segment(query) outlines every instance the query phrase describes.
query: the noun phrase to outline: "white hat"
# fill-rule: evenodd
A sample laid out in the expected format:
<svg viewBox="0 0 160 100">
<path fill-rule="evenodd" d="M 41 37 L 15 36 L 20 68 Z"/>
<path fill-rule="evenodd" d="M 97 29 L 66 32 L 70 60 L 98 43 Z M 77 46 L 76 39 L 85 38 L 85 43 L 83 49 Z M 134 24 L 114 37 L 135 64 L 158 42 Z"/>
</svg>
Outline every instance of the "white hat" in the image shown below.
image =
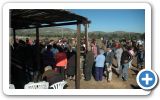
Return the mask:
<svg viewBox="0 0 160 100">
<path fill-rule="evenodd" d="M 100 54 L 103 54 L 104 52 L 104 50 L 102 49 L 100 49 Z"/>
<path fill-rule="evenodd" d="M 50 70 L 52 70 L 52 67 L 50 66 L 46 66 L 44 69 L 45 71 Z"/>
</svg>

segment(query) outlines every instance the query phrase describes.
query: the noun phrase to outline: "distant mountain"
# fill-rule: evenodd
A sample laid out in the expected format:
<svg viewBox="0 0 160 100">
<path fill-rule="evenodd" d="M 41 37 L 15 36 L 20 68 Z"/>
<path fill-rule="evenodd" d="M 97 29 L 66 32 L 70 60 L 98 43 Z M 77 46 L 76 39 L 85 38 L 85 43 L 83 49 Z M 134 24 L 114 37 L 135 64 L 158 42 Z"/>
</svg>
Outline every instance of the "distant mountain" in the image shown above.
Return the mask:
<svg viewBox="0 0 160 100">
<path fill-rule="evenodd" d="M 97 34 L 101 33 L 99 34 L 107 34 L 107 32 L 101 31 L 91 31 L 93 32 L 88 32 L 89 34 L 93 33 Z"/>
<path fill-rule="evenodd" d="M 62 33 L 65 34 L 71 34 L 77 32 L 75 30 L 67 28 L 57 27 L 47 27 L 45 28 L 40 28 L 39 31 L 41 35 L 49 35 L 62 34 Z M 37 32 L 36 31 L 35 29 L 19 29 L 21 30 L 16 30 L 16 34 L 19 35 L 33 35 Z"/>
<path fill-rule="evenodd" d="M 60 37 L 61 36 L 63 32 L 63 34 L 67 34 L 70 35 L 68 34 L 72 35 L 72 34 L 77 32 L 78 31 L 69 28 L 57 27 L 44 27 L 46 28 L 41 28 L 39 29 L 40 35 L 47 36 L 45 35 L 51 36 L 49 35 L 53 36 L 51 35 L 57 35 L 57 33 Z M 123 35 L 127 33 L 132 34 L 136 33 L 135 32 L 131 32 L 119 31 L 110 32 L 98 31 L 93 31 L 91 32 L 87 32 L 90 34 L 98 34 L 105 35 L 114 34 Z M 36 31 L 35 29 L 22 29 L 20 30 L 16 30 L 16 34 L 19 35 L 25 36 L 28 35 L 35 35 Z M 85 31 L 80 31 L 83 32 Z M 12 31 L 11 32 L 12 34 Z"/>
</svg>

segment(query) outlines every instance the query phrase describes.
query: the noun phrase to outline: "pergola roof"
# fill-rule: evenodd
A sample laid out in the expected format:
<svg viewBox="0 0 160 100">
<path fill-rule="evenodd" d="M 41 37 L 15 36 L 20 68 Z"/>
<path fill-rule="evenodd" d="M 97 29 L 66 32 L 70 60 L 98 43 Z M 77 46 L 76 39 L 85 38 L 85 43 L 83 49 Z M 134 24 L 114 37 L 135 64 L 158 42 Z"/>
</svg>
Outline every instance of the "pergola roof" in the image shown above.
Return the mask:
<svg viewBox="0 0 160 100">
<path fill-rule="evenodd" d="M 78 24 L 83 24 L 90 23 L 90 22 L 87 18 L 70 12 L 70 11 L 59 9 L 11 9 L 10 12 L 10 23 L 11 21 L 10 27 L 16 29 L 25 29 L 39 27 L 47 27 L 54 26 L 71 25 Z"/>
<path fill-rule="evenodd" d="M 73 25 L 77 24 L 77 56 L 76 61 L 77 59 L 76 77 L 76 88 L 80 88 L 80 52 L 80 24 L 84 24 L 85 25 L 85 29 L 86 37 L 88 37 L 87 34 L 87 24 L 91 23 L 90 22 L 87 18 L 70 12 L 65 10 L 53 9 L 11 9 L 10 12 L 10 28 L 13 28 L 13 34 L 14 42 L 16 41 L 16 37 L 15 30 L 18 29 L 23 29 L 36 28 L 36 51 L 37 49 L 36 56 L 37 68 L 40 68 L 40 59 L 39 42 L 39 28 L 42 27 L 60 26 L 67 25 Z M 87 46 L 88 45 L 86 41 L 86 48 Z M 87 41 L 87 38 L 86 39 Z"/>
</svg>

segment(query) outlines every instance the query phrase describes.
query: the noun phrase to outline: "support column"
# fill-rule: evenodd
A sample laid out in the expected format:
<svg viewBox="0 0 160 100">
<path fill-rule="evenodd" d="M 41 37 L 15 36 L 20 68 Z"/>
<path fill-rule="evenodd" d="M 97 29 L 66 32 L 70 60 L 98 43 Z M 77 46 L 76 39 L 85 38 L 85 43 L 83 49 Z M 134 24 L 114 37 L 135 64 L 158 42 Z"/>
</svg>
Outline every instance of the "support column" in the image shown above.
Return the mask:
<svg viewBox="0 0 160 100">
<path fill-rule="evenodd" d="M 80 89 L 80 24 L 77 24 L 77 47 L 76 52 L 77 50 L 76 62 L 77 60 L 76 65 L 76 82 L 75 80 L 76 84 L 76 89 Z"/>
<path fill-rule="evenodd" d="M 36 66 L 37 64 L 36 68 L 39 72 L 40 66 L 40 56 L 39 43 L 39 29 L 40 28 L 36 27 Z M 35 75 L 34 79 L 38 80 L 36 79 L 37 77 L 36 76 L 38 75 Z M 37 74 L 37 73 L 36 72 L 36 74 Z"/>
</svg>

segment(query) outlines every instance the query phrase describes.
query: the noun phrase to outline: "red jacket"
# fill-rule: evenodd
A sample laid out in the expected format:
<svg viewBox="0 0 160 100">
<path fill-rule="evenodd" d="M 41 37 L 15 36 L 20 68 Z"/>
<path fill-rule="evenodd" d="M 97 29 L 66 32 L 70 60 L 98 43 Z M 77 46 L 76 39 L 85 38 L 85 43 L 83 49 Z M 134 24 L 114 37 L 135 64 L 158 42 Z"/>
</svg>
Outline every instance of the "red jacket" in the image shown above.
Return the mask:
<svg viewBox="0 0 160 100">
<path fill-rule="evenodd" d="M 59 52 L 55 55 L 56 65 L 58 67 L 66 67 L 67 63 L 67 57 L 65 53 L 63 52 Z"/>
</svg>

